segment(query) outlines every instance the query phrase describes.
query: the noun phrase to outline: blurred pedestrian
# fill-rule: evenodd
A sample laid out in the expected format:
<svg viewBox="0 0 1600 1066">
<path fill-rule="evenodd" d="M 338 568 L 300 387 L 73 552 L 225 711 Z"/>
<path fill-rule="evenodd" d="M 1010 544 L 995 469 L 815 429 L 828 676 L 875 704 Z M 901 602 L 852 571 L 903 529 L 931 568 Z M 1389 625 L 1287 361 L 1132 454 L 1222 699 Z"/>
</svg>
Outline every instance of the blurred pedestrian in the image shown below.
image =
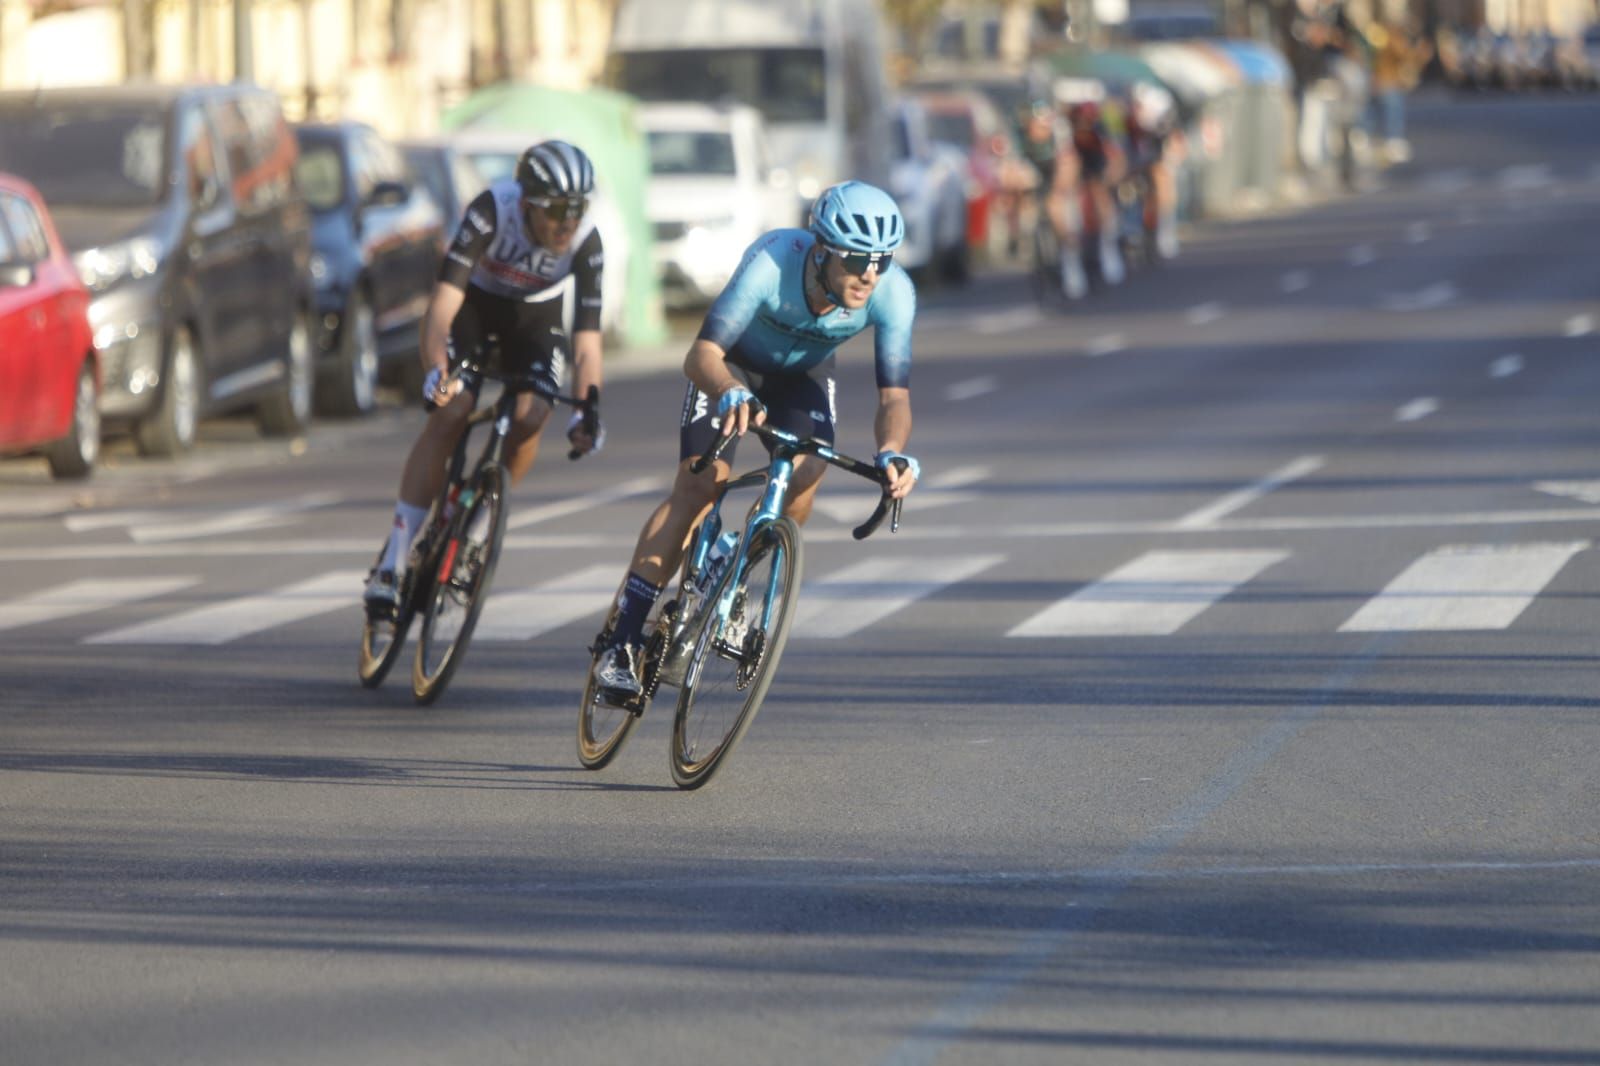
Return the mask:
<svg viewBox="0 0 1600 1066">
<path fill-rule="evenodd" d="M 1400 20 L 1386 19 L 1369 25 L 1366 35 L 1372 50 L 1372 75 L 1374 102 L 1379 114 L 1378 126 L 1385 160 L 1390 163 L 1399 163 L 1410 159 L 1410 146 L 1406 139 L 1405 118 L 1406 95 L 1417 85 L 1422 70 L 1432 55 L 1431 46 L 1417 35 L 1410 26 Z"/>
</svg>

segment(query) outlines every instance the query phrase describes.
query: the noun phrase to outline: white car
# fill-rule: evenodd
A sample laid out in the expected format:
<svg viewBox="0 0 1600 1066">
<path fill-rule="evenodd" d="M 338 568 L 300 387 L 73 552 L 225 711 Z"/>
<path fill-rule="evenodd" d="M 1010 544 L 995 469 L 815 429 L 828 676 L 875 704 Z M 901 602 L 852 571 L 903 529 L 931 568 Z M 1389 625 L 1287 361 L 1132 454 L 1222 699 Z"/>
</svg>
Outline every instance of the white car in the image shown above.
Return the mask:
<svg viewBox="0 0 1600 1066">
<path fill-rule="evenodd" d="M 628 232 L 615 200 L 605 189 L 603 175 L 597 174 L 597 188 L 591 200 L 590 212 L 600 233 L 605 255 L 605 264 L 602 280 L 602 330 L 612 334 L 620 328 L 626 302 L 628 267 L 631 251 Z M 503 177 L 513 177 L 521 154 L 531 145 L 547 138 L 535 132 L 506 133 L 502 131 L 486 132 L 465 131 L 448 134 L 446 138 L 475 170 L 485 186 Z"/>
<path fill-rule="evenodd" d="M 894 147 L 890 191 L 899 205 L 906 224 L 906 237 L 895 259 L 905 268 L 925 276 L 935 270 L 944 279 L 964 281 L 969 273 L 969 247 L 967 242 L 966 155 L 931 138 L 927 110 L 916 99 L 904 98 L 897 102 L 893 122 Z"/>
<path fill-rule="evenodd" d="M 665 304 L 675 308 L 702 306 L 714 299 L 730 279 L 744 251 L 766 230 L 797 224 L 793 209 L 794 194 L 782 176 L 775 176 L 769 164 L 763 120 L 756 109 L 738 104 L 725 107 L 688 103 L 641 104 L 636 116 L 648 143 L 651 172 L 646 198 L 646 213 L 654 232 L 653 253 Z"/>
</svg>

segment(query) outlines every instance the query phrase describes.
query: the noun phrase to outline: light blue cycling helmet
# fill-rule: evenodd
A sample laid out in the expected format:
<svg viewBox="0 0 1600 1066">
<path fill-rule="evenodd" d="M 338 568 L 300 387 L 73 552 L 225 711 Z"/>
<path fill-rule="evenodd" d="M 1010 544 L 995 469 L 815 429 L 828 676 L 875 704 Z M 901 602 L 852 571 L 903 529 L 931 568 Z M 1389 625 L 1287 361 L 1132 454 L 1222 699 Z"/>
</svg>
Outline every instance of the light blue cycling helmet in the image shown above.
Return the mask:
<svg viewBox="0 0 1600 1066">
<path fill-rule="evenodd" d="M 819 195 L 812 209 L 809 229 L 823 243 L 838 250 L 878 254 L 892 252 L 900 246 L 904 236 L 905 227 L 900 211 L 892 197 L 878 187 L 859 181 L 847 181 L 828 188 Z"/>
</svg>

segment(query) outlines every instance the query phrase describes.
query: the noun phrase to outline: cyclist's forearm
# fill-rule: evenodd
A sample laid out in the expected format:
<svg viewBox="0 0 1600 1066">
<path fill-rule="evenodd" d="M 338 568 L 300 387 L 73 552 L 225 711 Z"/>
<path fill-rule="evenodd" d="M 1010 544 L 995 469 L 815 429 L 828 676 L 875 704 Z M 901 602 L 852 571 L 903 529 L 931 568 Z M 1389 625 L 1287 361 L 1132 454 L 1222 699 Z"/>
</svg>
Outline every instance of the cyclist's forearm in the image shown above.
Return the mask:
<svg viewBox="0 0 1600 1066">
<path fill-rule="evenodd" d="M 903 452 L 908 444 L 912 428 L 912 414 L 908 388 L 881 388 L 879 405 L 875 416 L 874 429 L 878 452 L 888 451 Z"/>
<path fill-rule="evenodd" d="M 602 333 L 596 330 L 580 330 L 573 335 L 574 395 L 584 397 L 590 386 L 601 387 L 603 382 L 602 361 Z"/>
<path fill-rule="evenodd" d="M 465 299 L 465 291 L 452 284 L 441 282 L 435 286 L 423 322 L 420 343 L 421 358 L 425 368 L 444 368 L 448 362 L 448 342 L 451 326 Z"/>
<path fill-rule="evenodd" d="M 715 397 L 730 387 L 738 386 L 740 382 L 727 368 L 725 363 L 726 353 L 721 347 L 706 339 L 696 339 L 685 359 L 684 370 L 686 375 L 698 388 L 709 396 Z"/>
</svg>

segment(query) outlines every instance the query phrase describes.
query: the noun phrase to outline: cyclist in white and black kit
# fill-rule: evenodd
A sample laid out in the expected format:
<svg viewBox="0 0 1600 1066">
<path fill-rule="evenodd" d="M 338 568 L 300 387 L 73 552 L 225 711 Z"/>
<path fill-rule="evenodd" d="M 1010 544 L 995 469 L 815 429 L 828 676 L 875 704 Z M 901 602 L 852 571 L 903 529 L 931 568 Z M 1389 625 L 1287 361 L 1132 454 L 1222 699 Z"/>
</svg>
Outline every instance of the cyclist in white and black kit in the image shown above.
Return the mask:
<svg viewBox="0 0 1600 1066">
<path fill-rule="evenodd" d="M 600 234 L 586 214 L 595 173 L 587 154 L 569 143 L 551 140 L 531 146 L 520 158 L 514 177 L 496 181 L 469 205 L 442 265 L 423 324 L 420 354 L 426 374 L 423 394 L 432 412 L 406 460 L 387 549 L 367 584 L 365 599 L 370 616 L 393 613 L 410 546 L 444 480 L 447 464 L 477 399 L 450 370 L 455 358 L 474 354 L 488 337 L 497 338 L 498 368 L 513 373 L 532 372 L 553 390 L 565 391 L 570 346 L 572 393 L 580 395 L 601 384 L 601 282 L 604 258 Z M 509 469 L 514 483 L 530 469 L 537 456 L 539 433 L 552 410 L 548 401 L 527 392 L 519 398 L 515 423 L 508 441 Z M 566 430 L 569 441 L 581 452 L 597 451 L 604 440 L 603 428 L 591 438 L 576 411 Z M 564 325 L 569 307 L 573 323 L 570 345 Z"/>
</svg>

